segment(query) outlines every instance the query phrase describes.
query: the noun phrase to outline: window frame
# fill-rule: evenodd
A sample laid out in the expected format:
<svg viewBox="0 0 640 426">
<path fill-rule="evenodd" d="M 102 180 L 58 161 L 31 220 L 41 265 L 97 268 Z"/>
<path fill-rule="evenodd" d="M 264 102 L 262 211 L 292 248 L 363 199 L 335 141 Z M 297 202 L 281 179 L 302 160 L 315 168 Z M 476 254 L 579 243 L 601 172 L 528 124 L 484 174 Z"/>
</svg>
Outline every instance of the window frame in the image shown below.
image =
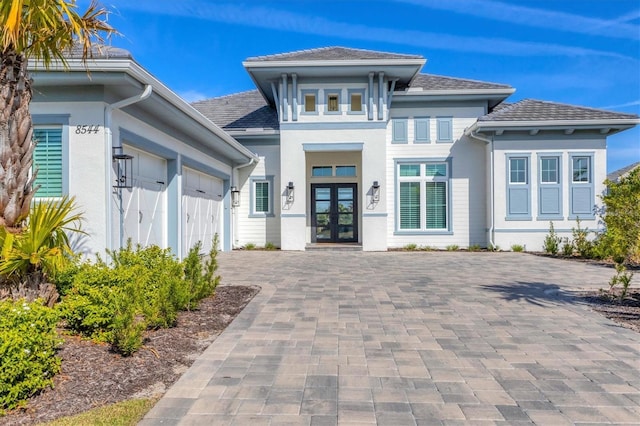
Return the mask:
<svg viewBox="0 0 640 426">
<path fill-rule="evenodd" d="M 394 235 L 453 235 L 451 220 L 452 216 L 452 196 L 451 192 L 452 182 L 452 163 L 451 158 L 419 158 L 415 159 L 395 159 L 395 189 L 396 193 L 395 200 L 395 230 Z M 402 228 L 401 208 L 402 208 L 400 196 L 402 183 L 412 183 L 419 183 L 420 195 L 420 208 L 419 212 L 420 222 L 420 228 Z M 427 188 L 430 183 L 444 183 L 445 205 L 445 227 L 441 228 L 428 228 L 428 205 L 427 201 L 428 195 L 428 190 Z M 430 176 L 427 175 L 427 165 L 445 165 L 445 176 L 438 175 Z M 401 168 L 408 165 L 411 166 L 419 166 L 419 176 L 401 176 Z"/>
<path fill-rule="evenodd" d="M 37 190 L 34 195 L 34 199 L 46 199 L 59 198 L 69 194 L 69 153 L 68 149 L 69 145 L 69 124 L 70 114 L 32 114 L 32 122 L 34 130 L 38 129 L 49 130 L 61 130 L 61 157 L 60 161 L 61 177 L 61 191 L 59 195 L 53 195 L 39 196 Z M 34 157 L 30 174 L 35 170 L 36 163 Z M 34 154 L 35 157 L 35 149 Z"/>
<path fill-rule="evenodd" d="M 569 205 L 569 220 L 584 219 L 592 220 L 595 219 L 595 213 L 593 208 L 595 205 L 594 163 L 595 155 L 593 152 L 571 152 L 569 155 Z M 588 160 L 587 181 L 574 181 L 574 160 L 579 158 L 585 158 Z M 589 210 L 579 210 L 576 201 L 578 194 L 586 194 L 588 198 Z"/>
<path fill-rule="evenodd" d="M 347 114 L 352 115 L 366 115 L 365 107 L 366 109 L 365 102 L 365 89 L 348 89 L 347 91 L 348 105 L 348 109 Z M 361 106 L 360 104 L 361 110 L 352 110 L 353 105 L 353 101 L 352 96 L 356 94 L 360 95 L 361 99 Z"/>
<path fill-rule="evenodd" d="M 325 100 L 324 105 L 324 115 L 342 115 L 342 104 L 341 100 L 342 94 L 342 89 L 324 89 L 324 95 Z M 337 96 L 337 111 L 329 111 L 329 97 L 333 96 Z"/>
<path fill-rule="evenodd" d="M 301 89 L 300 94 L 301 92 L 301 98 L 300 105 L 301 103 L 301 108 L 300 115 L 318 115 L 319 113 L 318 108 L 319 110 L 318 99 L 318 89 Z M 314 95 L 315 107 L 314 111 L 306 111 L 306 95 Z"/>
<path fill-rule="evenodd" d="M 553 220 L 563 220 L 563 174 L 562 153 L 559 152 L 555 153 L 546 152 L 542 153 L 538 153 L 538 214 L 537 220 L 542 220 L 546 221 Z M 544 181 L 544 175 L 545 171 L 543 167 L 543 162 L 550 159 L 555 160 L 556 166 L 556 182 Z M 543 201 L 552 195 L 556 193 L 558 209 L 554 211 L 550 211 Z"/>
<path fill-rule="evenodd" d="M 274 217 L 274 178 L 273 174 L 268 176 L 254 176 L 250 177 L 250 204 L 249 217 L 252 218 Z M 257 195 L 256 184 L 258 183 L 267 183 L 268 185 L 267 201 L 268 207 L 268 211 L 256 211 L 256 199 Z"/>
</svg>

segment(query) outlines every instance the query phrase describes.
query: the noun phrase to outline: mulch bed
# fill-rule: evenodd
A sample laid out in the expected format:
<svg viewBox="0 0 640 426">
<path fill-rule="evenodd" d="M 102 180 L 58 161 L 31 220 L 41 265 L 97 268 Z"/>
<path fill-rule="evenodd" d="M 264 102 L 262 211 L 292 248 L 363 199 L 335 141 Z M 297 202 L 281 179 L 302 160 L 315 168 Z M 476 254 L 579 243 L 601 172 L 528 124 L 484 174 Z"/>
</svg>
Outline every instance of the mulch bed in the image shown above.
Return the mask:
<svg viewBox="0 0 640 426">
<path fill-rule="evenodd" d="M 619 300 L 619 289 L 613 294 L 608 293 L 608 291 L 597 293 L 594 292 L 581 294 L 580 297 L 591 306 L 593 310 L 614 321 L 624 327 L 640 333 L 640 289 L 634 288 L 630 288 L 624 300 Z"/>
<path fill-rule="evenodd" d="M 203 300 L 197 310 L 180 313 L 176 328 L 149 331 L 142 349 L 130 357 L 123 357 L 111 351 L 108 345 L 98 344 L 67 335 L 59 354 L 62 359 L 62 372 L 56 377 L 54 388 L 45 390 L 29 400 L 27 407 L 13 411 L 0 419 L 0 424 L 21 425 L 35 424 L 83 412 L 96 407 L 137 397 L 150 397 L 160 395 L 182 375 L 194 361 L 228 325 L 259 291 L 259 287 L 249 286 L 221 286 L 216 289 L 215 296 Z"/>
</svg>

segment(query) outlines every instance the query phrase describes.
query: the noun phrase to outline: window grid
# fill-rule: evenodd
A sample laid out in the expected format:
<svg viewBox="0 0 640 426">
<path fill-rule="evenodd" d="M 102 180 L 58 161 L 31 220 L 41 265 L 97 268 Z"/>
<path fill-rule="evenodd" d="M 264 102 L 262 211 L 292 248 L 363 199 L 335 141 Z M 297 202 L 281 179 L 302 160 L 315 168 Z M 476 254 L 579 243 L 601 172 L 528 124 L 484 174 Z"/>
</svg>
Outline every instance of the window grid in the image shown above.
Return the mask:
<svg viewBox="0 0 640 426">
<path fill-rule="evenodd" d="M 590 157 L 572 157 L 572 167 L 573 171 L 572 176 L 572 183 L 590 183 Z"/>
<path fill-rule="evenodd" d="M 398 222 L 400 230 L 429 231 L 448 230 L 448 215 L 449 205 L 448 188 L 449 176 L 447 163 L 435 162 L 416 164 L 400 164 L 398 168 L 399 192 L 400 196 L 399 205 L 399 218 Z"/>
<path fill-rule="evenodd" d="M 526 158 L 518 157 L 509 158 L 510 174 L 509 173 L 510 178 L 509 183 L 512 184 L 527 184 Z"/>
<path fill-rule="evenodd" d="M 552 158 L 541 158 L 541 183 L 556 184 L 558 183 L 558 159 L 554 157 Z"/>
</svg>

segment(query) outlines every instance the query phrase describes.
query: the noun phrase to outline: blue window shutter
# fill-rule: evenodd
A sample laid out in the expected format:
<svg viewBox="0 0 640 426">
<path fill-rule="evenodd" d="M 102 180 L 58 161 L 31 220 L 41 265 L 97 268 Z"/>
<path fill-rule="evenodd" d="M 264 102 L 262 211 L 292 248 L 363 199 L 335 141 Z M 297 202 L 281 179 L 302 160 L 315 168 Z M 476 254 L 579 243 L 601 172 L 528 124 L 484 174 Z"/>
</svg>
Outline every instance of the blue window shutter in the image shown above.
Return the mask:
<svg viewBox="0 0 640 426">
<path fill-rule="evenodd" d="M 35 185 L 40 187 L 34 196 L 39 197 L 59 197 L 63 195 L 62 168 L 62 129 L 34 129 L 33 137 L 37 144 L 33 156 L 34 170 L 38 170 Z"/>
<path fill-rule="evenodd" d="M 561 215 L 561 189 L 558 185 L 553 187 L 540 187 L 540 196 L 539 200 L 540 208 L 540 215 Z"/>
<path fill-rule="evenodd" d="M 530 158 L 529 154 L 521 155 L 506 154 L 506 189 L 507 193 L 506 220 L 531 220 L 531 192 L 530 177 Z"/>
<path fill-rule="evenodd" d="M 407 119 L 393 119 L 392 124 L 392 143 L 408 143 L 407 132 Z"/>
<path fill-rule="evenodd" d="M 588 185 L 589 186 L 573 186 L 571 190 L 572 211 L 572 215 L 579 216 L 593 216 L 593 203 L 592 186 Z"/>
<path fill-rule="evenodd" d="M 437 117 L 437 142 L 451 142 L 453 138 L 452 119 L 451 117 Z"/>
<path fill-rule="evenodd" d="M 424 143 L 429 142 L 429 118 L 416 118 L 414 122 L 415 128 L 415 141 Z"/>
</svg>

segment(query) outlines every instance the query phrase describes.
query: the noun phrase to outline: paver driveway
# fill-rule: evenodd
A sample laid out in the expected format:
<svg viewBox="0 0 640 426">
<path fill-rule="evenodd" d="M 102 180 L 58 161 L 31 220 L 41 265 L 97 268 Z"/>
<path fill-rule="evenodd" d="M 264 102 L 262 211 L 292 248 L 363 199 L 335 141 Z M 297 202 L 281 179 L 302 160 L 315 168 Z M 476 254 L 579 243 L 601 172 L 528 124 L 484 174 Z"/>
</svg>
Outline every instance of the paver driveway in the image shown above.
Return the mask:
<svg viewBox="0 0 640 426">
<path fill-rule="evenodd" d="M 220 254 L 220 272 L 226 285 L 261 284 L 262 291 L 145 417 L 141 424 L 228 425 L 317 425 L 352 424 L 406 425 L 421 424 L 511 424 L 640 423 L 640 334 L 620 327 L 571 298 L 569 290 L 606 287 L 612 269 L 518 253 L 389 252 L 385 253 L 341 252 L 237 252 Z"/>
</svg>

